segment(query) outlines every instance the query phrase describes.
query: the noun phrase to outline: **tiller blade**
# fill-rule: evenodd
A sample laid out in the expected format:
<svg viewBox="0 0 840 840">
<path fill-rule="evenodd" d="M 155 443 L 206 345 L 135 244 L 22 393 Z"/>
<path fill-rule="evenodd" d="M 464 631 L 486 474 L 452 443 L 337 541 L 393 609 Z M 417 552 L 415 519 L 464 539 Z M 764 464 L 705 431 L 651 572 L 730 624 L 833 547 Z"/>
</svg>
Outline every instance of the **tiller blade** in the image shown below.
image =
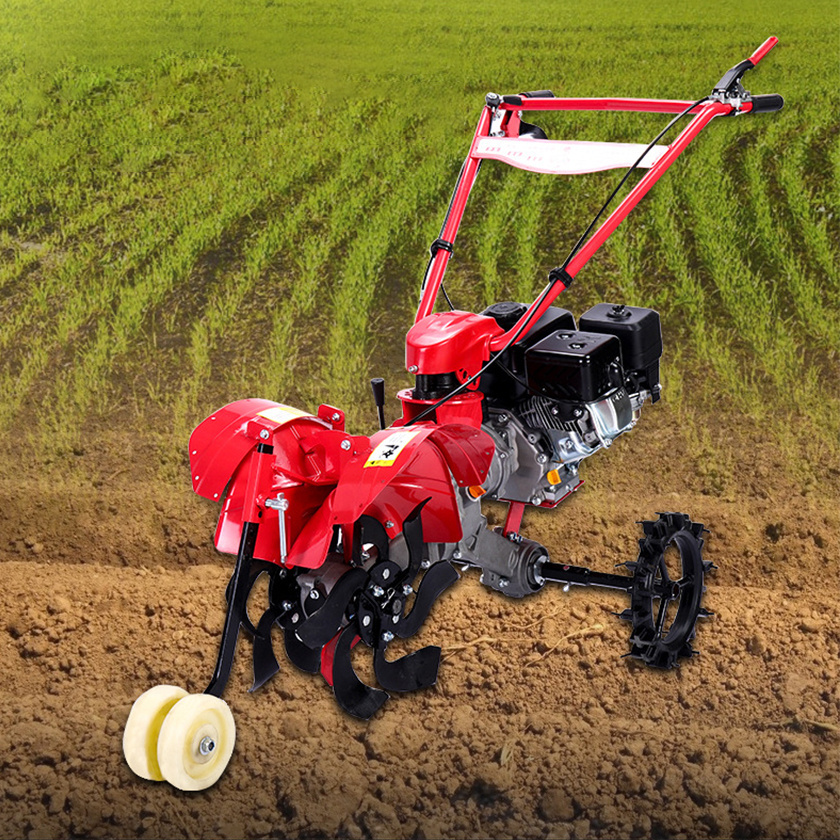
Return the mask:
<svg viewBox="0 0 840 840">
<path fill-rule="evenodd" d="M 334 586 L 321 608 L 294 631 L 300 642 L 310 648 L 319 650 L 330 641 L 340 628 L 346 612 L 351 603 L 370 576 L 362 568 L 352 568 L 343 575 Z"/>
<path fill-rule="evenodd" d="M 386 692 L 369 686 L 359 680 L 352 666 L 350 656 L 351 649 L 356 638 L 355 628 L 349 625 L 340 632 L 335 648 L 332 669 L 333 686 L 337 702 L 346 712 L 363 719 L 368 719 L 379 710 L 389 696 Z"/>
<path fill-rule="evenodd" d="M 388 661 L 385 656 L 386 644 L 374 648 L 374 669 L 377 680 L 387 691 L 406 692 L 428 687 L 436 682 L 441 653 L 441 648 L 437 646 L 428 646 L 393 661 Z"/>
<path fill-rule="evenodd" d="M 387 692 L 365 685 L 356 675 L 351 662 L 351 648 L 359 640 L 374 650 L 374 671 L 381 686 L 388 691 L 406 692 L 433 685 L 436 681 L 440 658 L 440 647 L 429 646 L 390 662 L 385 654 L 388 645 L 395 637 L 406 638 L 418 631 L 437 598 L 460 576 L 447 561 L 430 566 L 425 556 L 421 515 L 425 501 L 418 505 L 404 521 L 403 534 L 407 556 L 405 567 L 391 558 L 391 543 L 381 522 L 369 516 L 361 516 L 354 527 L 353 566 L 336 582 L 321 608 L 295 630 L 298 641 L 320 655 L 329 645 L 330 661 L 325 664 L 325 676 L 333 685 L 336 698 L 342 708 L 357 717 L 370 718 L 388 698 Z M 411 612 L 405 613 L 406 600 L 414 592 L 413 583 L 422 568 L 429 568 L 419 586 Z"/>
<path fill-rule="evenodd" d="M 459 579 L 459 575 L 455 568 L 447 562 L 439 562 L 430 567 L 424 576 L 418 588 L 411 611 L 401 619 L 395 630 L 395 635 L 401 638 L 407 638 L 415 634 L 426 620 L 435 602 L 443 592 Z"/>
</svg>

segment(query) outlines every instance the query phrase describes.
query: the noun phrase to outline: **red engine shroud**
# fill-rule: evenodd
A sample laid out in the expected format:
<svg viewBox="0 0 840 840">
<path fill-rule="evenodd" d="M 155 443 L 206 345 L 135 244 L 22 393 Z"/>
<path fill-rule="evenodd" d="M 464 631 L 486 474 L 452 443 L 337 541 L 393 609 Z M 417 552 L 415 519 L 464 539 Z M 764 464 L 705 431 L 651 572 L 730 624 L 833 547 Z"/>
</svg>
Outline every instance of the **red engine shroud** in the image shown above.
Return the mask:
<svg viewBox="0 0 840 840">
<path fill-rule="evenodd" d="M 419 321 L 409 330 L 406 340 L 406 366 L 418 374 L 438 374 L 455 372 L 461 382 L 478 372 L 483 364 L 490 358 L 490 339 L 504 332 L 493 318 L 462 311 L 454 310 L 449 312 L 435 313 Z"/>
</svg>

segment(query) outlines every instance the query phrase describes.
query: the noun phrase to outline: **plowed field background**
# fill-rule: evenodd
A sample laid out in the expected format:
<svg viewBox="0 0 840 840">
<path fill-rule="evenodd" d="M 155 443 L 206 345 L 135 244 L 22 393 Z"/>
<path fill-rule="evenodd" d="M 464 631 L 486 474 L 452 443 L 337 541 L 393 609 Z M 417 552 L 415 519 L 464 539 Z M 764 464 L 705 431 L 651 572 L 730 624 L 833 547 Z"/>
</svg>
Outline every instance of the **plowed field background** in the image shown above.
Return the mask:
<svg viewBox="0 0 840 840">
<path fill-rule="evenodd" d="M 0 835 L 11 837 L 229 837 L 828 838 L 840 835 L 838 344 L 840 168 L 836 6 L 817 3 L 800 12 L 770 1 L 713 7 L 694 4 L 601 5 L 428 3 L 394 11 L 367 4 L 253 2 L 197 9 L 187 4 L 2 3 L 0 82 L 0 574 Z M 445 656 L 436 688 L 393 700 L 367 725 L 341 714 L 327 685 L 282 663 L 282 673 L 252 695 L 247 641 L 226 694 L 238 726 L 237 748 L 225 776 L 209 791 L 190 795 L 134 778 L 122 759 L 121 732 L 133 699 L 158 682 L 200 691 L 210 678 L 223 621 L 224 587 L 234 563 L 211 546 L 217 508 L 191 493 L 185 446 L 191 428 L 221 404 L 246 396 L 265 396 L 312 410 L 322 401 L 345 407 L 354 433 L 374 430 L 367 378 L 383 374 L 391 393 L 409 384 L 401 355 L 422 272 L 486 91 L 552 87 L 557 94 L 697 97 L 771 33 L 783 42 L 746 81 L 752 91 L 784 93 L 788 105 L 779 115 L 718 121 L 655 188 L 561 302 L 578 314 L 600 299 L 658 308 L 664 328 L 663 397 L 632 433 L 584 466 L 585 488 L 552 514 L 527 513 L 524 531 L 560 559 L 604 570 L 635 556 L 638 521 L 662 510 L 683 510 L 708 527 L 707 555 L 719 568 L 709 580 L 706 604 L 717 614 L 698 631 L 699 656 L 672 673 L 651 672 L 626 659 L 628 627 L 611 615 L 626 605 L 612 593 L 550 590 L 516 602 L 484 589 L 470 571 L 442 599 L 413 645 L 440 644 Z M 487 165 L 446 283 L 458 307 L 533 296 L 617 180 L 616 173 L 554 181 Z M 552 138 L 643 140 L 657 134 L 659 120 L 585 116 L 545 123 Z"/>
</svg>

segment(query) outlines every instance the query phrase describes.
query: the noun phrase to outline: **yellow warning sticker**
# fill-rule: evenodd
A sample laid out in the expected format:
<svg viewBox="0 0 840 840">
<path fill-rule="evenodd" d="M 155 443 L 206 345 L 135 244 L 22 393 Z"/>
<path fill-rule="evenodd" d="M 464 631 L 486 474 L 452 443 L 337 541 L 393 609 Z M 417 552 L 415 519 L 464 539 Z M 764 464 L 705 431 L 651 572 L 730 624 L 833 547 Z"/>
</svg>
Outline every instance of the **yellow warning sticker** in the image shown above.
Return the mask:
<svg viewBox="0 0 840 840">
<path fill-rule="evenodd" d="M 258 415 L 277 423 L 283 424 L 297 418 L 311 416 L 306 412 L 300 410 L 283 404 L 281 404 L 257 413 Z"/>
<path fill-rule="evenodd" d="M 419 433 L 416 431 L 403 431 L 391 434 L 375 448 L 364 465 L 364 467 L 389 467 L 393 465 L 406 445 Z"/>
</svg>

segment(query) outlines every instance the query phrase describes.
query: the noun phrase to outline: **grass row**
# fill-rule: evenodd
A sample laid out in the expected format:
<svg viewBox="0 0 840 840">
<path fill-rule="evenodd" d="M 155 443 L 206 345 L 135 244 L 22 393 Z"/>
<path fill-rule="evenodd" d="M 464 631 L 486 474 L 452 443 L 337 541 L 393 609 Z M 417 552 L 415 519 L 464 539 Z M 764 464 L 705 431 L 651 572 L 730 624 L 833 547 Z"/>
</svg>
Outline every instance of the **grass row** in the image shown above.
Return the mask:
<svg viewBox="0 0 840 840">
<path fill-rule="evenodd" d="M 89 422 L 122 412 L 138 425 L 164 417 L 163 436 L 173 451 L 217 400 L 252 395 L 304 400 L 309 409 L 322 399 L 347 408 L 353 425 L 367 420 L 366 381 L 372 369 L 398 369 L 429 241 L 436 235 L 469 135 L 485 77 L 478 71 L 463 83 L 464 119 L 444 132 L 432 113 L 383 93 L 337 104 L 315 94 L 282 89 L 268 74 L 243 68 L 222 51 L 189 55 L 166 54 L 143 70 L 64 67 L 36 78 L 14 61 L 0 68 L 0 322 L 0 428 L 10 429 L 34 408 L 50 406 L 32 432 L 71 447 Z M 714 387 L 753 420 L 796 440 L 837 440 L 836 388 L 827 374 L 838 350 L 840 156 L 834 109 L 826 106 L 807 118 L 797 109 L 755 120 L 718 121 L 659 184 L 586 269 L 561 304 L 579 312 L 598 300 L 619 300 L 660 309 L 669 335 L 675 398 L 686 408 L 693 394 L 677 385 L 679 370 L 700 364 L 712 371 Z M 479 309 L 500 298 L 528 299 L 562 258 L 620 173 L 565 180 L 520 173 L 485 162 L 447 280 L 458 306 Z M 552 136 L 642 139 L 656 132 L 637 118 L 584 116 L 577 132 L 569 118 L 546 123 Z M 497 68 L 503 83 L 519 58 L 536 78 L 548 60 L 517 46 Z M 838 99 L 814 71 L 796 82 L 816 86 L 830 103 Z M 583 59 L 576 71 L 583 78 L 591 67 Z"/>
</svg>

